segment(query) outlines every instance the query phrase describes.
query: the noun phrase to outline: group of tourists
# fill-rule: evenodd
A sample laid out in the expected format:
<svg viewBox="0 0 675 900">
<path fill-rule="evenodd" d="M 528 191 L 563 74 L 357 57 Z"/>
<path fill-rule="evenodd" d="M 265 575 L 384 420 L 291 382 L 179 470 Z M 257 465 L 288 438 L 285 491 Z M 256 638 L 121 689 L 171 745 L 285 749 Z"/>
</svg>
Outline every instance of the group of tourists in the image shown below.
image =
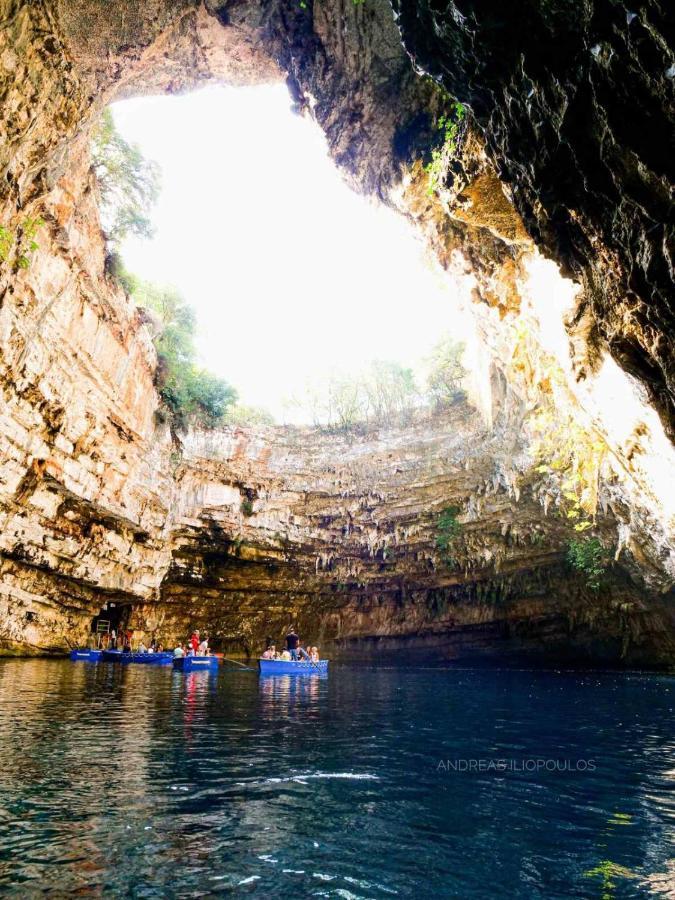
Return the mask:
<svg viewBox="0 0 675 900">
<path fill-rule="evenodd" d="M 104 650 L 121 650 L 125 652 L 131 652 L 131 643 L 133 632 L 129 630 L 119 630 L 114 627 L 108 632 L 104 632 L 96 634 L 96 648 Z"/>
<path fill-rule="evenodd" d="M 108 633 L 104 633 L 97 635 L 97 649 L 110 650 L 119 650 L 125 653 L 130 653 L 135 652 L 143 654 L 148 653 L 160 653 L 164 652 L 164 645 L 153 637 L 147 646 L 143 638 L 135 649 L 132 643 L 133 633 L 131 630 L 118 630 L 113 627 Z"/>
<path fill-rule="evenodd" d="M 262 655 L 262 659 L 285 661 L 304 661 L 312 663 L 318 663 L 320 658 L 318 648 L 315 646 L 305 648 L 294 627 L 291 627 L 285 639 L 285 648 L 281 651 L 277 651 L 275 644 L 268 639 L 266 648 Z"/>
<path fill-rule="evenodd" d="M 292 625 L 286 635 L 283 650 L 278 651 L 271 637 L 267 639 L 266 649 L 262 654 L 262 659 L 284 661 L 303 661 L 311 663 L 318 663 L 320 659 L 318 647 L 314 646 L 305 646 Z M 165 652 L 164 644 L 153 639 L 146 645 L 142 638 L 135 651 L 132 647 L 133 631 L 112 628 L 108 634 L 97 635 L 99 649 L 111 649 L 148 654 Z M 199 630 L 194 630 L 187 643 L 180 643 L 172 650 L 174 658 L 211 655 L 207 634 L 202 635 Z"/>
<path fill-rule="evenodd" d="M 178 644 L 173 651 L 174 658 L 190 657 L 195 656 L 209 656 L 210 652 L 208 642 L 208 635 L 201 636 L 199 630 L 195 630 L 192 634 L 187 644 Z"/>
<path fill-rule="evenodd" d="M 151 641 L 151 642 L 147 647 L 142 639 L 136 652 L 143 653 L 160 653 L 164 652 L 163 644 L 155 641 Z"/>
</svg>

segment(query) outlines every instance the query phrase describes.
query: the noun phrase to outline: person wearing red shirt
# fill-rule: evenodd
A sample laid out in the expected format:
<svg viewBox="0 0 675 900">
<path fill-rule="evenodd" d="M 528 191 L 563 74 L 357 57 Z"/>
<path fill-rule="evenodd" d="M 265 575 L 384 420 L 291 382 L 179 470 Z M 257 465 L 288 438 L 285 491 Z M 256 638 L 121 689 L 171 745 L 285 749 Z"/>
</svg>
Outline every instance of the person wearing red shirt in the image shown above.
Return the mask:
<svg viewBox="0 0 675 900">
<path fill-rule="evenodd" d="M 190 639 L 190 645 L 196 654 L 200 644 L 200 634 L 199 630 L 195 630 Z"/>
</svg>

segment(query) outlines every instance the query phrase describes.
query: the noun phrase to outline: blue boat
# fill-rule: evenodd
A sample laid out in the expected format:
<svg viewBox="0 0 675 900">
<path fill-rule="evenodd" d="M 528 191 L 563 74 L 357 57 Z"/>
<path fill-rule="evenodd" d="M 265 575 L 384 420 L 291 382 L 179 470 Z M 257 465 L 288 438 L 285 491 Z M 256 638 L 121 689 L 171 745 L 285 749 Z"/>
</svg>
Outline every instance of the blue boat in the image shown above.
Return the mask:
<svg viewBox="0 0 675 900">
<path fill-rule="evenodd" d="M 133 658 L 131 662 L 153 665 L 171 665 L 173 658 L 173 652 L 164 652 L 142 653 L 136 653 L 132 654 Z"/>
<path fill-rule="evenodd" d="M 137 663 L 149 665 L 170 665 L 174 655 L 170 652 L 153 653 L 127 652 L 119 650 L 103 650 L 101 654 L 102 661 L 126 663 Z"/>
<path fill-rule="evenodd" d="M 218 671 L 219 659 L 215 656 L 186 656 L 173 659 L 173 665 L 174 669 L 184 672 L 203 671 Z"/>
<path fill-rule="evenodd" d="M 103 651 L 94 649 L 73 649 L 70 653 L 70 660 L 75 661 L 81 661 L 96 662 L 100 660 Z"/>
<path fill-rule="evenodd" d="M 328 660 L 321 660 L 315 664 L 304 660 L 295 661 L 258 659 L 260 675 L 280 675 L 295 674 L 300 675 L 323 674 L 327 674 L 328 670 Z"/>
</svg>

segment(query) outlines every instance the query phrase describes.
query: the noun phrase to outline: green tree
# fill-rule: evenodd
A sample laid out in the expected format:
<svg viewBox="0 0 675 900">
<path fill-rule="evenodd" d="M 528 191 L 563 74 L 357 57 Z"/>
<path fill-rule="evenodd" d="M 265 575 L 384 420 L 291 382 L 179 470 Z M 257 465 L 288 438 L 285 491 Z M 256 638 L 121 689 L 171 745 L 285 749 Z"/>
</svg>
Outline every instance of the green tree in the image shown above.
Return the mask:
<svg viewBox="0 0 675 900">
<path fill-rule="evenodd" d="M 237 394 L 234 388 L 223 379 L 197 366 L 194 339 L 196 324 L 194 311 L 174 288 L 162 287 L 136 279 L 123 271 L 121 279 L 133 286 L 132 295 L 137 305 L 154 313 L 157 321 L 154 341 L 158 357 L 156 383 L 161 397 L 175 424 L 183 427 L 191 421 L 210 427 L 225 423 L 229 409 L 236 403 Z"/>
<path fill-rule="evenodd" d="M 152 237 L 153 229 L 149 213 L 158 198 L 160 190 L 160 170 L 158 164 L 145 158 L 137 145 L 128 143 L 117 130 L 111 110 L 107 108 L 93 131 L 91 147 L 92 167 L 97 179 L 100 197 L 101 222 L 108 239 L 112 244 L 118 244 L 129 234 L 145 237 Z"/>
<path fill-rule="evenodd" d="M 462 384 L 467 373 L 462 364 L 465 346 L 462 342 L 457 342 L 447 334 L 435 345 L 427 362 L 429 367 L 426 384 L 426 391 L 429 401 L 439 408 L 447 407 L 465 396 Z"/>
<path fill-rule="evenodd" d="M 364 381 L 364 391 L 367 398 L 369 417 L 379 424 L 404 421 L 409 419 L 418 401 L 418 393 L 412 369 L 407 368 L 396 362 L 384 361 L 375 361 L 371 365 Z"/>
<path fill-rule="evenodd" d="M 425 406 L 444 407 L 464 396 L 461 386 L 465 373 L 461 363 L 464 346 L 446 336 L 434 349 L 429 364 L 429 375 L 423 392 L 418 388 L 413 370 L 395 361 L 374 361 L 364 370 L 355 374 L 334 374 L 323 383 L 307 384 L 303 396 L 289 401 L 289 405 L 309 413 L 314 426 L 347 431 L 367 425 L 385 426 L 406 424 Z"/>
<path fill-rule="evenodd" d="M 275 425 L 275 420 L 271 413 L 265 409 L 239 403 L 235 403 L 226 410 L 223 420 L 225 424 L 244 426 L 271 425 Z"/>
<path fill-rule="evenodd" d="M 366 405 L 362 385 L 358 379 L 347 377 L 333 377 L 328 383 L 328 425 L 336 428 L 347 430 L 356 426 L 365 420 Z"/>
</svg>

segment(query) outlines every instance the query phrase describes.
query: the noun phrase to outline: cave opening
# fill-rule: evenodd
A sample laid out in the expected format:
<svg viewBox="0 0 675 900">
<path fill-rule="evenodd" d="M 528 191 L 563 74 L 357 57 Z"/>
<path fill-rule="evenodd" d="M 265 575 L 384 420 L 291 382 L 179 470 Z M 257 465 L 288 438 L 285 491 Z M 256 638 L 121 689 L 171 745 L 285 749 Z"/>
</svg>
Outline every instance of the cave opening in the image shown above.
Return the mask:
<svg viewBox="0 0 675 900">
<path fill-rule="evenodd" d="M 615 647 L 627 643 L 644 659 L 637 635 L 645 596 L 664 635 L 670 611 L 658 600 L 672 590 L 672 498 L 661 488 L 672 466 L 672 449 L 640 386 L 612 362 L 589 279 L 564 280 L 516 187 L 506 181 L 470 101 L 413 68 L 387 4 L 366 13 L 381 29 L 366 53 L 343 54 L 345 41 L 363 32 L 360 4 L 346 5 L 335 22 L 318 9 L 316 22 L 303 11 L 268 24 L 213 14 L 212 6 L 171 12 L 162 23 L 147 23 L 141 10 L 103 24 L 92 2 L 81 19 L 65 3 L 56 18 L 79 93 L 52 73 L 68 98 L 67 111 L 46 107 L 7 167 L 10 279 L 2 312 L 15 427 L 7 489 L 13 517 L 4 532 L 8 584 L 27 582 L 61 597 L 82 578 L 83 628 L 99 592 L 122 586 L 135 600 L 129 622 L 142 634 L 159 607 L 170 633 L 181 634 L 203 616 L 214 633 L 246 636 L 247 647 L 268 633 L 265 618 L 282 628 L 289 616 L 333 641 L 391 632 L 402 637 L 492 621 L 559 615 L 569 624 L 601 620 L 608 605 L 623 611 L 609 622 Z M 180 164 L 168 184 L 210 201 L 205 213 L 182 198 L 156 231 L 165 244 L 102 240 L 96 207 L 101 191 L 91 173 L 90 139 L 105 105 L 120 102 Z M 427 416 L 412 386 L 421 380 L 411 358 L 374 370 L 367 386 L 340 376 L 301 416 L 282 408 L 281 393 L 294 390 L 284 379 L 309 348 L 320 367 L 345 357 L 347 376 L 361 359 L 383 361 L 445 327 L 466 345 L 461 375 L 437 380 Z M 322 161 L 376 203 L 361 224 L 330 210 L 311 178 L 309 156 L 279 136 L 288 125 L 325 134 Z M 393 234 L 410 224 L 438 265 L 442 291 L 419 292 L 420 268 L 410 278 L 399 266 L 409 253 Z M 216 114 L 213 97 L 224 91 L 247 107 L 257 129 L 250 145 L 232 110 Z M 210 132 L 170 110 L 163 125 L 146 104 L 203 104 Z M 223 313 L 200 329 L 180 294 L 200 285 L 209 307 Z M 281 99 L 286 125 L 278 125 L 271 107 L 252 108 L 269 87 Z M 425 297 L 446 291 L 468 310 L 465 334 L 451 301 L 428 305 Z M 313 26 L 334 65 L 324 66 L 305 40 Z M 234 418 L 237 359 L 249 381 Z M 277 390 L 274 415 L 260 407 L 270 386 Z M 179 292 L 149 287 L 149 279 L 178 282 Z M 56 641 L 37 615 L 29 631 Z M 639 586 L 630 598 L 617 567 Z M 182 93 L 209 84 L 208 90 L 155 99 L 140 95 Z M 344 279 L 362 259 L 357 285 Z M 287 87 L 300 118 L 289 117 Z M 270 200 L 276 187 L 286 192 L 278 206 Z M 300 277 L 315 272 L 300 292 Z M 191 136 L 201 146 L 186 153 Z M 33 531 L 22 520 L 27 505 Z"/>
<path fill-rule="evenodd" d="M 114 649 L 122 646 L 122 637 L 126 631 L 129 623 L 133 608 L 132 604 L 121 604 L 115 601 L 107 601 L 91 621 L 90 631 L 97 649 L 105 648 Z"/>
<path fill-rule="evenodd" d="M 13 0 L 1 5 L 0 49 L 0 656 L 63 656 L 117 628 L 137 651 L 157 638 L 170 653 L 120 657 L 88 648 L 65 659 L 0 660 L 0 753 L 3 758 L 0 890 L 119 896 L 295 895 L 508 897 L 672 894 L 672 673 L 675 666 L 675 497 L 672 492 L 675 377 L 673 352 L 670 137 L 675 68 L 667 4 L 517 0 L 512 4 L 415 0 Z M 292 660 L 256 659 L 267 645 L 297 637 L 320 650 L 321 671 Z M 197 629 L 230 661 L 175 653 Z M 320 144 L 322 177 L 291 131 Z M 424 271 L 412 250 L 409 229 L 435 262 Z M 166 153 L 164 194 L 147 162 Z M 287 405 L 309 380 L 309 407 Z M 361 197 L 338 193 L 338 170 Z M 417 362 L 447 333 L 427 369 Z M 117 217 L 100 204 L 105 192 L 117 201 Z M 467 312 L 461 331 L 454 301 Z"/>
<path fill-rule="evenodd" d="M 517 659 L 542 655 L 528 628 L 509 619 L 520 603 L 531 604 L 547 637 L 549 658 L 561 655 L 568 612 L 550 600 L 568 548 L 586 541 L 573 528 L 601 529 L 596 496 L 607 452 L 595 438 L 598 420 L 605 439 L 619 421 L 623 441 L 649 417 L 640 403 L 624 404 L 618 421 L 607 390 L 635 392 L 608 357 L 599 358 L 582 384 L 577 383 L 565 321 L 575 310 L 580 289 L 524 240 L 514 213 L 494 199 L 475 198 L 469 206 L 485 231 L 521 254 L 516 277 L 501 274 L 494 302 L 476 306 L 476 273 L 456 261 L 432 272 L 422 261 L 412 233 L 395 211 L 367 205 L 340 180 L 318 127 L 291 114 L 285 86 L 250 88 L 211 88 L 179 98 L 140 98 L 117 104 L 113 118 L 124 139 L 158 162 L 167 179 L 158 203 L 156 235 L 128 235 L 118 246 L 125 263 L 119 282 L 134 287 L 126 266 L 142 277 L 174 281 L 192 302 L 205 326 L 194 335 L 202 360 L 241 390 L 246 417 L 209 422 L 189 453 L 191 418 L 178 419 L 181 476 L 216 465 L 211 480 L 221 480 L 221 499 L 192 505 L 206 536 L 176 524 L 180 546 L 161 588 L 161 602 L 171 612 L 191 608 L 188 631 L 203 620 L 215 646 L 246 655 L 275 627 L 280 641 L 291 617 L 357 654 L 390 645 L 392 653 L 450 658 L 476 646 L 482 655 Z M 423 401 L 418 387 L 401 401 L 401 393 L 424 374 L 411 358 L 439 331 L 451 332 L 464 351 L 458 373 L 434 372 L 446 395 Z M 561 490 L 579 498 L 563 512 L 572 518 L 569 537 L 554 523 L 537 524 L 548 502 L 526 471 L 538 462 L 537 472 L 561 470 Z M 393 346 L 404 354 L 410 381 L 385 379 L 362 388 L 349 374 L 367 355 L 385 357 Z M 263 429 L 253 439 L 266 445 L 260 457 L 241 447 L 246 469 L 219 466 L 231 438 L 217 427 Z M 394 510 L 397 503 L 415 504 L 420 475 L 434 452 L 446 457 L 433 486 L 424 484 L 425 502 L 411 515 Z M 540 546 L 538 576 L 513 580 L 499 574 L 502 566 L 531 570 L 530 546 Z M 494 493 L 505 506 L 485 534 L 480 495 Z M 490 611 L 485 633 L 473 623 L 469 605 L 475 594 Z M 420 597 L 422 618 L 408 622 L 401 595 Z M 289 413 L 288 396 L 297 393 L 302 375 L 309 401 Z M 474 481 L 459 491 L 449 472 L 460 463 Z M 276 519 L 270 535 L 267 511 L 281 501 L 290 520 Z M 307 512 L 322 481 L 329 508 Z M 348 617 L 364 623 L 364 633 L 341 637 Z M 317 387 L 327 371 L 343 364 L 322 398 Z M 647 433 L 665 446 L 657 415 L 653 413 Z M 285 484 L 271 486 L 267 469 L 272 460 Z M 171 417 L 174 396 L 159 383 L 163 404 Z M 587 635 L 580 628 L 577 652 L 588 658 Z M 133 617 L 138 633 L 149 632 L 141 609 Z M 375 639 L 372 629 L 392 629 L 388 643 Z M 449 540 L 442 529 L 449 515 L 455 530 Z M 277 152 L 269 155 L 269 133 L 277 134 Z M 284 460 L 275 459 L 273 444 L 284 446 Z M 615 655 L 622 640 L 614 636 L 607 642 Z M 444 637 L 429 641 L 424 633 L 439 629 Z M 323 461 L 306 467 L 319 446 Z M 509 450 L 494 437 L 509 432 Z M 649 453 L 642 470 L 654 478 Z M 289 499 L 292 492 L 303 497 L 302 509 Z M 292 466 L 306 470 L 300 485 Z M 382 485 L 378 492 L 367 485 L 375 477 Z M 134 291 L 142 304 L 149 288 Z M 297 428 L 312 427 L 299 439 Z"/>
<path fill-rule="evenodd" d="M 144 283 L 132 291 L 135 303 L 158 313 L 149 285 L 172 287 L 196 316 L 193 338 L 199 365 L 231 384 L 238 394 L 238 405 L 229 417 L 242 424 L 241 411 L 259 410 L 259 419 L 282 424 L 336 425 L 374 417 L 374 390 L 386 390 L 386 379 L 396 382 L 389 392 L 402 391 L 410 410 L 424 402 L 430 361 L 444 335 L 462 356 L 465 368 L 472 368 L 476 334 L 468 309 L 474 280 L 466 273 L 443 271 L 425 249 L 413 227 L 400 214 L 355 192 L 329 156 L 325 135 L 313 120 L 292 111 L 290 94 L 283 83 L 250 87 L 213 86 L 178 97 L 138 97 L 111 106 L 114 124 L 122 138 L 158 167 L 161 179 L 159 195 L 148 214 L 153 233 L 132 228 L 111 240 L 117 195 L 100 191 L 104 228 L 108 225 L 109 251 L 122 259 L 124 285 L 130 284 L 129 276 Z M 98 153 L 95 168 L 106 188 L 108 172 Z M 349 392 L 362 393 L 354 402 L 350 408 Z M 374 377 L 377 385 L 358 386 Z"/>
</svg>

